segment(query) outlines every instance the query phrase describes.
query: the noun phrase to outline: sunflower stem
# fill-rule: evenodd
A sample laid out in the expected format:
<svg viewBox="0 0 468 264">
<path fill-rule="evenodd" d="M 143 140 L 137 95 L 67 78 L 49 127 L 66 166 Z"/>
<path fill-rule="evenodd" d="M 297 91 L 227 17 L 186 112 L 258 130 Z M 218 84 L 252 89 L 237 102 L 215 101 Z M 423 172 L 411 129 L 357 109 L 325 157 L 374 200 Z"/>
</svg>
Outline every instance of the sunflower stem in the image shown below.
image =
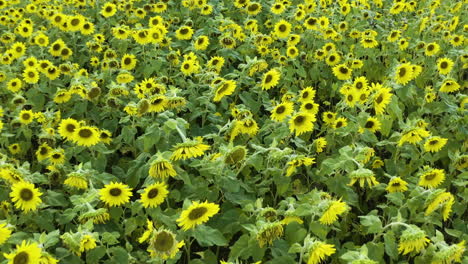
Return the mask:
<svg viewBox="0 0 468 264">
<path fill-rule="evenodd" d="M 187 139 L 185 135 L 180 129 L 178 126 L 177 124 L 176 129 L 180 136 L 184 143 L 185 141 L 186 143 Z"/>
</svg>

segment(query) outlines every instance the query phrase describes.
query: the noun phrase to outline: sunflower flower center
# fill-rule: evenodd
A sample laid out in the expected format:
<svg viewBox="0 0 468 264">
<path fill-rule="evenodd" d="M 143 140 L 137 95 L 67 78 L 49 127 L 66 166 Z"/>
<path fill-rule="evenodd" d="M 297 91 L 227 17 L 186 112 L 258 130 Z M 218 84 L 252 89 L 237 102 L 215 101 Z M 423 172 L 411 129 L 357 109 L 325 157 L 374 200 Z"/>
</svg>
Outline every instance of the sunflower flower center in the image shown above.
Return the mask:
<svg viewBox="0 0 468 264">
<path fill-rule="evenodd" d="M 173 236 L 169 233 L 165 231 L 162 231 L 157 235 L 154 243 L 154 247 L 157 251 L 162 252 L 166 252 L 170 250 L 173 246 L 174 242 L 174 240 Z"/>
<path fill-rule="evenodd" d="M 91 130 L 89 129 L 83 129 L 78 132 L 80 133 L 78 133 L 81 138 L 88 138 L 92 136 L 93 134 Z"/>
<path fill-rule="evenodd" d="M 295 118 L 294 121 L 295 125 L 300 125 L 305 121 L 305 117 L 303 116 L 299 116 Z"/>
<path fill-rule="evenodd" d="M 148 193 L 148 195 L 147 195 L 149 199 L 152 199 L 158 196 L 159 192 L 160 191 L 156 188 L 151 189 Z"/>
<path fill-rule="evenodd" d="M 32 191 L 29 189 L 25 188 L 20 191 L 20 196 L 23 201 L 28 201 L 32 200 L 32 199 L 34 195 Z"/>
<path fill-rule="evenodd" d="M 200 208 L 193 209 L 190 213 L 188 217 L 191 220 L 196 220 L 203 216 L 208 210 L 204 207 L 198 207 Z"/>
<path fill-rule="evenodd" d="M 116 197 L 121 195 L 122 191 L 121 189 L 117 188 L 113 188 L 109 191 L 110 195 L 111 195 Z"/>
<path fill-rule="evenodd" d="M 429 173 L 431 174 L 427 174 L 425 177 L 426 180 L 429 181 L 433 180 L 436 176 L 436 173 Z"/>
<path fill-rule="evenodd" d="M 276 109 L 276 113 L 279 114 L 281 114 L 285 112 L 285 107 L 284 106 L 280 106 Z"/>
<path fill-rule="evenodd" d="M 16 255 L 13 260 L 13 264 L 25 264 L 29 263 L 29 254 L 27 252 L 23 251 L 21 252 L 16 254 Z"/>
<path fill-rule="evenodd" d="M 267 83 L 271 82 L 273 77 L 271 75 L 267 75 L 265 79 L 265 83 Z"/>
<path fill-rule="evenodd" d="M 374 126 L 374 122 L 372 121 L 367 121 L 365 125 L 365 128 L 372 128 Z"/>
<path fill-rule="evenodd" d="M 406 69 L 405 68 L 401 68 L 399 71 L 399 73 L 398 73 L 400 77 L 402 77 L 406 75 Z"/>
</svg>

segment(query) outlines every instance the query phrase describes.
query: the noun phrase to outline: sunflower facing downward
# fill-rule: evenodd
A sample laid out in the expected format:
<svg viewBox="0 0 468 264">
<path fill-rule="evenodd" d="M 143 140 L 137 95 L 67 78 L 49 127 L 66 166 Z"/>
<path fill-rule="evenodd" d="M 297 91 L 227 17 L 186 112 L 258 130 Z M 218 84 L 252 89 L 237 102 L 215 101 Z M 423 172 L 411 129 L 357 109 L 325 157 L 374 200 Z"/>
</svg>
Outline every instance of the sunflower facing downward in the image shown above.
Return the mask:
<svg viewBox="0 0 468 264">
<path fill-rule="evenodd" d="M 132 190 L 128 185 L 120 183 L 115 182 L 111 182 L 99 190 L 100 195 L 100 199 L 104 202 L 109 206 L 117 206 L 122 205 L 128 202 L 129 202 L 130 198 L 133 194 L 132 195 Z"/>
<path fill-rule="evenodd" d="M 184 231 L 191 229 L 198 225 L 202 224 L 208 221 L 210 217 L 218 213 L 220 209 L 218 204 L 213 203 L 209 203 L 206 201 L 202 203 L 194 202 L 193 201 L 191 206 L 182 212 L 180 216 L 177 220 L 179 226 L 181 226 Z"/>
<path fill-rule="evenodd" d="M 174 149 L 173 153 L 171 156 L 171 160 L 189 159 L 189 158 L 202 156 L 206 150 L 210 149 L 210 146 L 202 143 L 197 140 L 193 140 L 177 144 Z"/>
<path fill-rule="evenodd" d="M 152 208 L 156 207 L 162 203 L 163 203 L 168 194 L 167 185 L 164 183 L 156 183 L 146 187 L 141 195 L 141 202 L 145 208 L 149 208 L 148 207 Z"/>
<path fill-rule="evenodd" d="M 430 137 L 432 138 L 427 139 L 424 145 L 424 150 L 428 152 L 437 152 L 441 150 L 444 147 L 448 140 L 447 138 L 443 138 L 436 136 Z"/>
<path fill-rule="evenodd" d="M 40 196 L 43 194 L 39 190 L 34 187 L 34 184 L 22 181 L 14 184 L 11 189 L 10 196 L 15 203 L 15 207 L 22 210 L 26 212 L 36 210 L 38 205 L 42 203 Z"/>
<path fill-rule="evenodd" d="M 38 245 L 37 243 L 33 243 L 27 242 L 24 239 L 21 244 L 22 245 L 16 245 L 16 251 L 13 252 L 9 254 L 4 254 L 5 258 L 9 260 L 8 264 L 38 264 L 41 256 L 41 249 Z"/>
</svg>

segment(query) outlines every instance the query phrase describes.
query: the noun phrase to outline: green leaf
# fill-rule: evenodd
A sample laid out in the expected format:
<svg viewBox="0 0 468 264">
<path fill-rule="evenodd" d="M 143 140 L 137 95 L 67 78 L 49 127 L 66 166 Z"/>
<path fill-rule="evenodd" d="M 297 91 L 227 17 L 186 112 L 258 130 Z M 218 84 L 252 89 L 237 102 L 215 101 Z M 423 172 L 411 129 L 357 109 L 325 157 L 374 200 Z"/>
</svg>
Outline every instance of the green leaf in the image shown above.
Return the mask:
<svg viewBox="0 0 468 264">
<path fill-rule="evenodd" d="M 384 234 L 385 249 L 385 253 L 393 259 L 398 259 L 398 253 L 396 240 L 393 231 L 389 231 Z"/>
<path fill-rule="evenodd" d="M 378 233 L 382 231 L 382 223 L 379 217 L 375 215 L 369 215 L 365 216 L 359 216 L 361 225 L 362 225 L 367 228 L 365 230 L 366 234 Z M 377 211 L 375 210 L 370 213 L 377 213 Z"/>
<path fill-rule="evenodd" d="M 86 263 L 94 264 L 95 263 L 99 263 L 99 260 L 106 255 L 106 247 L 102 246 L 99 246 L 86 252 Z"/>
<path fill-rule="evenodd" d="M 202 246 L 210 246 L 215 245 L 220 246 L 224 246 L 228 244 L 228 242 L 221 232 L 218 230 L 205 225 L 199 225 L 193 232 L 194 236 L 199 244 Z"/>
</svg>

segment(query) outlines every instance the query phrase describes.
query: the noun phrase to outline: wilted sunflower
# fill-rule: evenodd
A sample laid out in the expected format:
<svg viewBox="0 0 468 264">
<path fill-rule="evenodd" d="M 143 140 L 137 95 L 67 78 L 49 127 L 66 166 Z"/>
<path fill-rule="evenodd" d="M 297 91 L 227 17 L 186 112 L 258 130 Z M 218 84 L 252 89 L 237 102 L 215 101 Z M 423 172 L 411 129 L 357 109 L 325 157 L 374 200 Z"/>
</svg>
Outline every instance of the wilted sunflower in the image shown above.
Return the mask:
<svg viewBox="0 0 468 264">
<path fill-rule="evenodd" d="M 74 131 L 72 139 L 77 145 L 82 146 L 87 146 L 87 147 L 95 145 L 99 143 L 100 142 L 99 131 L 95 127 L 87 126 L 81 126 Z"/>
<path fill-rule="evenodd" d="M 194 201 L 188 208 L 183 211 L 180 216 L 177 220 L 179 226 L 181 226 L 184 231 L 186 231 L 206 222 L 213 216 L 218 213 L 220 209 L 218 204 L 213 203 L 209 203 L 206 201 L 201 203 Z"/>
<path fill-rule="evenodd" d="M 442 217 L 445 222 L 448 218 L 452 209 L 453 204 L 455 199 L 453 195 L 449 192 L 446 192 L 441 190 L 437 190 L 436 192 L 429 196 L 426 202 L 427 205 L 425 213 L 426 216 L 430 215 L 433 212 L 439 208 L 442 208 Z"/>
<path fill-rule="evenodd" d="M 203 143 L 197 140 L 190 140 L 185 142 L 177 144 L 174 148 L 173 153 L 171 156 L 171 160 L 178 160 L 183 159 L 183 160 L 191 158 L 196 157 L 202 156 L 206 150 L 210 149 L 210 146 Z"/>
<path fill-rule="evenodd" d="M 64 184 L 75 188 L 80 189 L 86 190 L 88 187 L 88 181 L 86 177 L 86 176 L 81 173 L 75 172 L 73 172 L 67 175 L 67 179 L 64 182 Z"/>
<path fill-rule="evenodd" d="M 100 200 L 101 200 L 108 206 L 117 206 L 122 205 L 128 202 L 129 202 L 130 198 L 133 194 L 132 193 L 132 189 L 128 187 L 128 185 L 122 183 L 112 182 L 111 182 L 99 190 L 100 196 Z"/>
<path fill-rule="evenodd" d="M 366 182 L 370 187 L 372 187 L 380 183 L 376 180 L 374 173 L 373 173 L 370 169 L 360 168 L 350 173 L 348 177 L 350 178 L 350 183 L 347 185 L 350 186 L 354 185 L 357 182 L 359 182 L 360 187 L 363 188 Z"/>
<path fill-rule="evenodd" d="M 305 112 L 300 112 L 296 114 L 289 120 L 289 128 L 291 132 L 295 132 L 295 135 L 298 136 L 306 132 L 312 131 L 314 127 L 314 123 L 316 120 L 315 115 L 310 114 Z"/>
<path fill-rule="evenodd" d="M 279 82 L 281 75 L 279 71 L 275 69 L 271 69 L 263 75 L 262 82 L 261 84 L 262 90 L 268 90 L 276 86 Z"/>
<path fill-rule="evenodd" d="M 40 259 L 42 250 L 37 243 L 31 243 L 24 240 L 23 240 L 21 244 L 17 244 L 16 246 L 16 250 L 14 252 L 7 254 L 5 252 L 4 257 L 8 260 L 9 260 L 8 264 L 38 264 Z"/>
<path fill-rule="evenodd" d="M 81 238 L 80 242 L 80 246 L 79 251 L 82 252 L 90 250 L 96 247 L 96 240 L 93 236 L 89 235 L 85 235 Z"/>
<path fill-rule="evenodd" d="M 400 237 L 398 248 L 399 253 L 403 253 L 403 255 L 413 252 L 418 253 L 425 248 L 430 241 L 426 236 L 425 232 L 416 226 L 412 225 L 404 231 Z"/>
<path fill-rule="evenodd" d="M 156 159 L 150 164 L 149 174 L 151 177 L 164 179 L 168 177 L 173 177 L 177 175 L 177 174 L 172 165 L 169 161 L 161 157 Z"/>
<path fill-rule="evenodd" d="M 11 188 L 10 196 L 15 203 L 15 207 L 24 211 L 25 212 L 33 211 L 37 209 L 38 205 L 42 203 L 40 196 L 43 194 L 39 190 L 34 187 L 34 184 L 25 181 L 21 181 L 14 184 Z"/>
<path fill-rule="evenodd" d="M 330 225 L 334 223 L 338 218 L 338 216 L 342 214 L 347 210 L 347 206 L 345 202 L 343 202 L 340 200 L 336 201 L 330 201 L 327 208 L 323 213 L 319 220 L 322 224 Z"/>
<path fill-rule="evenodd" d="M 294 110 L 294 106 L 292 102 L 284 102 L 282 103 L 277 105 L 271 112 L 271 119 L 275 121 L 280 122 L 284 120 L 284 119 L 292 114 Z"/>
<path fill-rule="evenodd" d="M 162 203 L 163 203 L 169 192 L 167 189 L 167 185 L 164 183 L 155 183 L 151 185 L 150 185 L 145 188 L 143 193 L 141 195 L 141 202 L 145 208 L 152 208 L 156 207 Z"/>
<path fill-rule="evenodd" d="M 326 257 L 330 256 L 336 252 L 336 250 L 332 244 L 328 244 L 324 242 L 316 240 L 312 245 L 309 252 L 309 257 L 307 263 L 308 264 L 317 264 L 322 262 Z"/>
</svg>

